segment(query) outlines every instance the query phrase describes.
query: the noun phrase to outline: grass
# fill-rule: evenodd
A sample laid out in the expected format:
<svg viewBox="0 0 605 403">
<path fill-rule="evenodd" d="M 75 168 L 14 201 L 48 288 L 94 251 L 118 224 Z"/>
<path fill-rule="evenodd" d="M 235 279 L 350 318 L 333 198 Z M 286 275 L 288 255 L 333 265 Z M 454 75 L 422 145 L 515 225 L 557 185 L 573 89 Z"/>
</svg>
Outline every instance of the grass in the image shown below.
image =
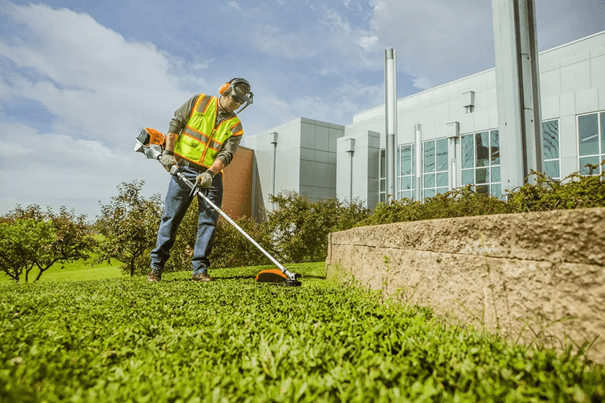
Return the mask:
<svg viewBox="0 0 605 403">
<path fill-rule="evenodd" d="M 142 277 L 81 281 L 50 281 L 31 284 L 0 284 L 0 401 L 53 402 L 139 401 L 202 402 L 245 401 L 251 402 L 398 401 L 402 402 L 431 401 L 459 402 L 476 401 L 602 401 L 605 397 L 605 373 L 602 366 L 589 364 L 577 357 L 512 345 L 493 335 L 458 326 L 448 326 L 435 319 L 430 308 L 382 302 L 378 294 L 326 281 L 322 263 L 288 265 L 289 270 L 303 274 L 303 287 L 289 288 L 254 283 L 255 274 L 264 267 L 211 270 L 218 281 L 200 284 L 189 281 L 190 273 L 166 273 L 161 283 L 147 284 Z"/>
<path fill-rule="evenodd" d="M 109 263 L 105 262 L 92 265 L 92 260 L 84 260 L 67 263 L 63 266 L 55 264 L 42 274 L 39 282 L 58 281 L 71 281 L 94 280 L 121 277 L 122 273 L 119 267 L 119 262 L 113 261 Z M 0 283 L 10 283 L 13 281 L 6 275 L 0 272 Z M 39 274 L 38 269 L 33 269 L 30 275 L 30 282 Z"/>
</svg>

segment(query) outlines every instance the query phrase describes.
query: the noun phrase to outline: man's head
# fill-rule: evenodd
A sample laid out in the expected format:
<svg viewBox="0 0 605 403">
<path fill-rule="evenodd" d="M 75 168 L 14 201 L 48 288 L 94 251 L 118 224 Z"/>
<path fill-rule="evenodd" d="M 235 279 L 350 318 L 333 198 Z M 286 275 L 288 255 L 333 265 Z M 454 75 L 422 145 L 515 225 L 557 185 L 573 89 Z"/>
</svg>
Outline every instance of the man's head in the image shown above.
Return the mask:
<svg viewBox="0 0 605 403">
<path fill-rule="evenodd" d="M 222 108 L 230 112 L 234 111 L 243 104 L 245 104 L 240 110 L 240 112 L 253 102 L 253 94 L 249 82 L 242 78 L 234 78 L 222 86 L 219 90 L 221 97 L 220 101 Z"/>
</svg>

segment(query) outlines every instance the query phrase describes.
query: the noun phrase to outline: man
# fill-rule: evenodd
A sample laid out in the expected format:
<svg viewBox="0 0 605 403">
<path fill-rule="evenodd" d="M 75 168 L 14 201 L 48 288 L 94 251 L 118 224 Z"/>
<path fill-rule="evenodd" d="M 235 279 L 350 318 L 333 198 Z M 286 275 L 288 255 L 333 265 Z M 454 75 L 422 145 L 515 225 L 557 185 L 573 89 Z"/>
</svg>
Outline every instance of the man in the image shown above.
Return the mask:
<svg viewBox="0 0 605 403">
<path fill-rule="evenodd" d="M 253 95 L 249 82 L 240 78 L 234 78 L 219 89 L 220 98 L 203 94 L 194 96 L 177 110 L 170 124 L 164 150 L 160 160 L 167 172 L 176 164 L 189 180 L 195 181 L 209 199 L 220 208 L 222 203 L 223 186 L 221 170 L 231 162 L 243 135 L 243 128 L 235 110 L 245 103 L 238 113 L 253 102 Z M 176 232 L 193 199 L 190 189 L 174 175 L 169 185 L 157 238 L 156 248 L 151 251 L 151 270 L 147 278 L 148 283 L 161 281 L 161 275 L 176 237 Z M 193 271 L 192 280 L 197 281 L 210 281 L 214 279 L 208 275 L 209 257 L 219 213 L 198 197 L 199 210 L 197 235 L 192 258 Z"/>
</svg>

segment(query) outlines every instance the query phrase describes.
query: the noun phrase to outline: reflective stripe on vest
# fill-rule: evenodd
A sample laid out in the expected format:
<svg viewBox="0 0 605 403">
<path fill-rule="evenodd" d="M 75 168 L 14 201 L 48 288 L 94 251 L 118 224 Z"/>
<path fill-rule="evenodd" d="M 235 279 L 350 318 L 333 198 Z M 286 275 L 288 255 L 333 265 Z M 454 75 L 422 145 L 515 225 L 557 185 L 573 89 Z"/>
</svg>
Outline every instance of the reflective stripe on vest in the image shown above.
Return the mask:
<svg viewBox="0 0 605 403">
<path fill-rule="evenodd" d="M 243 134 L 243 129 L 240 121 L 237 116 L 227 119 L 220 123 L 218 127 L 214 128 L 217 116 L 218 105 L 218 101 L 217 97 L 200 94 L 197 99 L 188 122 L 176 142 L 174 150 L 175 155 L 208 168 L 213 164 L 225 141 L 233 135 L 238 136 Z"/>
</svg>

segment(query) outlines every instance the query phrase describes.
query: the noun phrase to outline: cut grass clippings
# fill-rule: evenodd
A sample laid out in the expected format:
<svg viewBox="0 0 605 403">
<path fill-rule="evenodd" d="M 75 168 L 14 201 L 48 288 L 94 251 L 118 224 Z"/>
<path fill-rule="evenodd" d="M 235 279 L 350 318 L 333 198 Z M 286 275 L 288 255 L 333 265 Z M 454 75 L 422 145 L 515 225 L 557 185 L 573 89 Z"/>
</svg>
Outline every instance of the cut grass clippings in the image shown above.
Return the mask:
<svg viewBox="0 0 605 403">
<path fill-rule="evenodd" d="M 289 288 L 254 283 L 254 276 L 261 268 L 212 270 L 215 283 L 190 282 L 190 273 L 167 273 L 161 283 L 146 283 L 143 277 L 71 282 L 50 281 L 33 284 L 0 284 L 0 400 L 25 402 L 160 401 L 183 402 L 256 401 L 339 401 L 356 402 L 379 401 L 601 401 L 605 396 L 603 366 L 588 365 L 577 357 L 566 357 L 549 350 L 535 350 L 509 344 L 498 337 L 462 327 L 444 325 L 432 318 L 431 309 L 383 303 L 374 294 L 357 288 L 330 284 L 324 278 L 324 263 L 289 265 L 289 269 L 304 275 L 302 288 Z"/>
</svg>

